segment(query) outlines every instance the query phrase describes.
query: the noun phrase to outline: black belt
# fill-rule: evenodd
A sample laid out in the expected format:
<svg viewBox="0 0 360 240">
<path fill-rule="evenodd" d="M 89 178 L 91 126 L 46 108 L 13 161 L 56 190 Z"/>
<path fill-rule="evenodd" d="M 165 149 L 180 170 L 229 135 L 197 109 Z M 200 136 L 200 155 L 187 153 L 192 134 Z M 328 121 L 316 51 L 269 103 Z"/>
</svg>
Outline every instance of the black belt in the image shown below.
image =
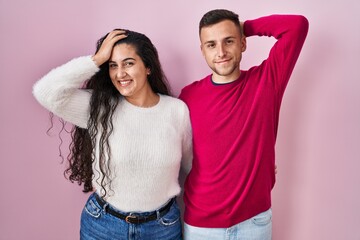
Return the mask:
<svg viewBox="0 0 360 240">
<path fill-rule="evenodd" d="M 106 208 L 107 204 L 101 197 L 96 194 L 95 193 L 95 197 L 100 206 L 103 208 L 105 207 L 105 211 L 110 214 L 121 219 L 126 221 L 128 223 L 135 224 L 139 224 L 155 220 L 158 218 L 157 212 L 159 212 L 159 218 L 165 215 L 169 211 L 171 206 L 175 200 L 175 198 L 173 198 L 163 207 L 157 211 L 155 211 L 150 214 L 146 216 L 136 216 L 136 212 L 135 215 L 129 214 L 131 215 L 124 215 L 118 212 L 117 212 L 110 208 Z"/>
</svg>

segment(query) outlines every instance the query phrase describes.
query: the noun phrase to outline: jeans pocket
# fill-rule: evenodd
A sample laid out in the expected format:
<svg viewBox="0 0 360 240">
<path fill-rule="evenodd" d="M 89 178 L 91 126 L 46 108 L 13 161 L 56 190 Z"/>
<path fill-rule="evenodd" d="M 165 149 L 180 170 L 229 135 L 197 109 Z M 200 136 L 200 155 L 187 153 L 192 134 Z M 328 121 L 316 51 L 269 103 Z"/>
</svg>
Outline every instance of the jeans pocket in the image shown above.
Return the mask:
<svg viewBox="0 0 360 240">
<path fill-rule="evenodd" d="M 168 226 L 170 226 L 176 224 L 178 221 L 179 223 L 180 217 L 180 216 L 173 218 L 169 218 L 164 216 L 164 217 L 160 219 L 160 221 L 161 225 Z"/>
<path fill-rule="evenodd" d="M 91 216 L 95 218 L 99 218 L 101 215 L 101 213 L 102 209 L 95 203 L 95 199 L 91 198 L 89 198 L 89 199 L 85 205 L 84 209 L 86 213 L 87 213 Z"/>
<path fill-rule="evenodd" d="M 180 211 L 179 207 L 178 207 L 176 202 L 174 202 L 170 209 L 168 213 L 163 216 L 163 217 L 159 219 L 160 224 L 164 226 L 170 226 L 175 224 L 179 222 L 180 220 Z"/>
<path fill-rule="evenodd" d="M 256 225 L 261 226 L 267 225 L 267 224 L 271 223 L 272 219 L 272 210 L 270 209 L 266 211 L 259 214 L 252 218 L 252 222 Z"/>
</svg>

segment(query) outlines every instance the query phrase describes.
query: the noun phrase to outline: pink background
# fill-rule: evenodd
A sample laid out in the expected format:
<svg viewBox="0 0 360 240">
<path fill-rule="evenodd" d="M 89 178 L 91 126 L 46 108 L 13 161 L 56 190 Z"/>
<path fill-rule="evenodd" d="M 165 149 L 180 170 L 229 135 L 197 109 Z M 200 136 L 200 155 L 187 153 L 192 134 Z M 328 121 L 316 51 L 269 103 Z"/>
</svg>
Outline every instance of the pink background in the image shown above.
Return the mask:
<svg viewBox="0 0 360 240">
<path fill-rule="evenodd" d="M 1 116 L 0 135 L 1 164 L 0 171 L 0 240 L 27 239 L 41 240 L 56 239 L 78 239 L 80 214 L 87 195 L 83 194 L 80 187 L 65 180 L 62 174 L 65 167 L 58 156 L 59 139 L 56 135 L 60 125 L 56 125 L 51 137 L 45 134 L 49 126 L 48 112 L 35 101 L 31 93 L 34 82 L 51 69 L 77 56 L 93 54 L 97 38 L 114 28 L 127 28 L 146 33 L 158 48 L 162 63 L 176 95 L 187 84 L 210 73 L 199 51 L 198 22 L 206 11 L 216 8 L 228 8 L 240 14 L 241 19 L 249 19 L 274 13 L 294 13 L 306 15 L 310 22 L 310 30 L 302 53 L 293 74 L 283 101 L 277 147 L 277 183 L 273 191 L 274 240 L 360 240 L 360 138 L 360 86 L 359 67 L 360 45 L 359 16 L 360 5 L 357 0 L 248 1 L 230 0 L 134 1 L 106 0 L 102 1 L 86 0 L 64 0 L 60 1 L 38 0 L 0 0 L 0 112 Z M 243 58 L 242 69 L 257 64 L 265 57 L 274 40 L 267 39 L 249 38 L 248 48 Z"/>
</svg>

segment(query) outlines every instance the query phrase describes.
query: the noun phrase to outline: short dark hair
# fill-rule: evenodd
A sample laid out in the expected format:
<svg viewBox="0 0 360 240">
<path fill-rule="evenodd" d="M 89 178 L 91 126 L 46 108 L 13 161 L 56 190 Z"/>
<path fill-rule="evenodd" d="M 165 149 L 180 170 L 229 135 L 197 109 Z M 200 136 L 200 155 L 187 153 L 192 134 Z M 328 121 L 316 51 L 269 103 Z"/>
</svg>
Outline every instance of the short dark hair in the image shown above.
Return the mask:
<svg viewBox="0 0 360 240">
<path fill-rule="evenodd" d="M 238 14 L 235 13 L 229 10 L 223 9 L 216 9 L 208 12 L 204 14 L 199 23 L 199 34 L 200 36 L 201 29 L 205 27 L 213 25 L 225 20 L 229 20 L 233 22 L 238 28 L 241 35 L 241 27 Z"/>
</svg>

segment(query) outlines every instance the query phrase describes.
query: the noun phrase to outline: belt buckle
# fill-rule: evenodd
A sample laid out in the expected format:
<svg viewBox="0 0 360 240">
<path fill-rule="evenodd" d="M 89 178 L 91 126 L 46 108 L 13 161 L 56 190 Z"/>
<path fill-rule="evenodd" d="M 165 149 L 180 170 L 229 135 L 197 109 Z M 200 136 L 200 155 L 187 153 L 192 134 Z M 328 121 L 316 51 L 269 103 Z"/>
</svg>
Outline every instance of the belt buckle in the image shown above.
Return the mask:
<svg viewBox="0 0 360 240">
<path fill-rule="evenodd" d="M 137 217 L 132 215 L 128 215 L 127 217 L 126 215 L 125 221 L 128 223 L 136 223 L 131 221 L 137 219 Z"/>
</svg>

